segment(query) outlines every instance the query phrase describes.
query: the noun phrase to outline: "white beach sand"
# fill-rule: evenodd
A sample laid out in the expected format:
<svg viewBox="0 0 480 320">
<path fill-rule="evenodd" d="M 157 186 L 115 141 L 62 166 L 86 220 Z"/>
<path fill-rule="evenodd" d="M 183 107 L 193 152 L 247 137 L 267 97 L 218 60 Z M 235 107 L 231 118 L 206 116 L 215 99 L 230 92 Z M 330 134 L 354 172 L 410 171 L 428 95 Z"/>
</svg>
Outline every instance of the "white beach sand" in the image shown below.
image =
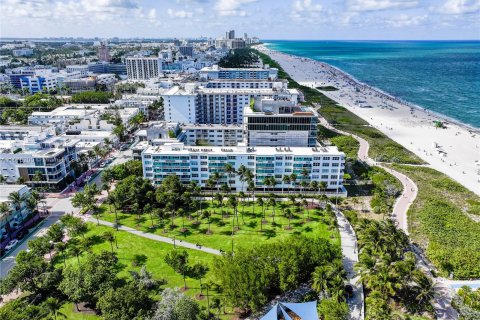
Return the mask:
<svg viewBox="0 0 480 320">
<path fill-rule="evenodd" d="M 453 122 L 446 118 L 423 109 L 411 106 L 373 88 L 359 82 L 346 73 L 325 63 L 306 58 L 299 57 L 271 50 L 261 45 L 256 48 L 266 53 L 280 64 L 285 71 L 294 79 L 303 85 L 314 87 L 331 85 L 339 89 L 338 91 L 321 91 L 326 95 L 359 116 L 384 133 L 429 163 L 431 167 L 446 174 L 480 196 L 480 129 L 473 129 L 467 126 Z M 435 128 L 433 120 L 447 121 L 446 129 Z M 435 148 L 436 143 L 439 148 Z"/>
</svg>

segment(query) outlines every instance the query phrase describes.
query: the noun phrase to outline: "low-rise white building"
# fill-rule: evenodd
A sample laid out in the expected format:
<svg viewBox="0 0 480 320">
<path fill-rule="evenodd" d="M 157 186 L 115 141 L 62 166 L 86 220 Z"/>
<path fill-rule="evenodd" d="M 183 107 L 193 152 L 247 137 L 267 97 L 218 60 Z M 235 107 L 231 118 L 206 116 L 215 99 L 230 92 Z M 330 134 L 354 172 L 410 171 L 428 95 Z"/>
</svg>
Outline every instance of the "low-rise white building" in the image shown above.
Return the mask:
<svg viewBox="0 0 480 320">
<path fill-rule="evenodd" d="M 263 183 L 266 177 L 274 177 L 277 183 L 273 189 L 278 190 L 291 187 L 301 191 L 300 183 L 304 181 L 308 182 L 312 181 L 325 182 L 328 189 L 338 191 L 344 195 L 343 176 L 345 161 L 345 154 L 334 147 L 250 147 L 243 145 L 232 147 L 195 147 L 187 146 L 183 143 L 168 143 L 161 146 L 150 146 L 142 154 L 143 172 L 145 177 L 151 180 L 155 185 L 159 185 L 168 175 L 177 175 L 183 183 L 194 181 L 200 186 L 205 188 L 210 175 L 216 172 L 224 174 L 220 183 L 228 183 L 232 189 L 239 191 L 246 185 L 237 175 L 225 175 L 225 165 L 229 162 L 237 171 L 241 165 L 252 171 L 256 188 L 262 189 L 266 187 Z M 293 174 L 297 177 L 295 185 L 286 185 L 282 180 L 283 176 Z"/>
<path fill-rule="evenodd" d="M 21 206 L 15 206 L 9 198 L 10 194 L 17 192 L 23 199 L 27 199 L 30 193 L 30 189 L 25 185 L 0 185 L 0 203 L 6 203 L 9 208 L 9 212 L 0 212 L 0 239 L 3 240 L 8 234 L 21 227 L 23 222 L 27 217 L 30 213 L 27 208 L 26 201 L 22 201 Z"/>
</svg>

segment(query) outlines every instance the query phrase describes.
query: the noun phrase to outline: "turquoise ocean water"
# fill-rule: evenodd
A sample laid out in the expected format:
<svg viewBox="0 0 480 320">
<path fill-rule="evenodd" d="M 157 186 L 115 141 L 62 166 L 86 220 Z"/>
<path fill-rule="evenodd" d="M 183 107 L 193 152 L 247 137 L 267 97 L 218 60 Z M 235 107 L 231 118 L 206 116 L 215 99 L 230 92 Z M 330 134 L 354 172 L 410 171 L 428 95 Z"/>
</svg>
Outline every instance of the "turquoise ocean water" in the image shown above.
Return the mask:
<svg viewBox="0 0 480 320">
<path fill-rule="evenodd" d="M 265 42 L 269 48 L 298 56 L 306 57 L 325 62 L 346 71 L 360 81 L 378 88 L 390 94 L 422 107 L 475 127 L 480 128 L 480 41 L 285 41 L 269 40 Z"/>
</svg>

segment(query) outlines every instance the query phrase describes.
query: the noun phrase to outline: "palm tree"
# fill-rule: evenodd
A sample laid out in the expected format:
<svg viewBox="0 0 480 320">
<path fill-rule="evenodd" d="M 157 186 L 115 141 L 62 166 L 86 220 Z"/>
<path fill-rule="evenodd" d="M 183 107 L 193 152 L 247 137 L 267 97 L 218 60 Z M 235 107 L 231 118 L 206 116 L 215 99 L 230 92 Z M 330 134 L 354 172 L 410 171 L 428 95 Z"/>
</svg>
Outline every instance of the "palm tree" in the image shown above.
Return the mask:
<svg viewBox="0 0 480 320">
<path fill-rule="evenodd" d="M 284 185 L 289 185 L 290 183 L 290 177 L 289 175 L 285 175 L 282 177 L 282 181 Z M 284 193 L 284 189 L 282 185 L 282 194 Z"/>
<path fill-rule="evenodd" d="M 217 205 L 218 208 L 220 208 L 220 211 L 222 215 L 222 219 L 223 217 L 222 209 L 223 200 L 223 196 L 224 198 L 223 194 L 219 193 L 217 193 L 216 192 L 215 197 L 214 197 L 218 204 Z"/>
<path fill-rule="evenodd" d="M 206 210 L 204 210 L 202 216 L 205 218 L 207 218 L 208 224 L 208 229 L 207 233 L 210 234 L 211 234 L 211 218 L 210 220 L 211 215 L 210 211 Z"/>
<path fill-rule="evenodd" d="M 114 234 L 110 231 L 105 231 L 102 235 L 102 239 L 109 242 L 111 246 L 111 251 L 113 254 L 113 244 L 115 240 L 115 238 Z"/>
<path fill-rule="evenodd" d="M 240 228 L 239 225 L 238 214 L 237 210 L 238 204 L 238 200 L 236 196 L 234 195 L 230 195 L 228 198 L 228 204 L 232 207 L 234 212 L 233 219 L 232 221 L 237 220 L 237 226 L 238 230 Z M 232 236 L 233 234 L 234 223 L 232 226 Z"/>
<path fill-rule="evenodd" d="M 318 188 L 318 182 L 316 180 L 312 180 L 310 183 L 309 187 L 313 190 L 313 196 L 311 198 L 311 202 L 313 208 L 313 201 L 315 197 L 315 192 Z"/>
<path fill-rule="evenodd" d="M 269 178 L 268 176 L 264 178 L 262 182 L 264 189 L 264 195 L 266 192 L 266 187 L 270 186 L 270 176 Z"/>
<path fill-rule="evenodd" d="M 0 173 L 0 184 L 5 184 L 7 180 L 4 175 L 1 175 Z"/>
<path fill-rule="evenodd" d="M 321 192 L 322 190 L 325 191 L 328 185 L 327 182 L 323 181 L 320 181 L 319 185 L 318 183 L 318 186 Z"/>
<path fill-rule="evenodd" d="M 254 179 L 252 179 L 248 181 L 248 185 L 247 189 L 252 192 L 252 214 L 254 217 L 255 213 L 255 184 L 253 180 Z"/>
<path fill-rule="evenodd" d="M 276 224 L 275 223 L 275 207 L 276 203 L 275 196 L 272 194 L 269 196 L 268 205 L 272 207 L 272 225 Z"/>
<path fill-rule="evenodd" d="M 265 222 L 265 214 L 264 205 L 265 203 L 262 196 L 258 196 L 257 199 L 257 203 L 260 207 L 261 205 L 262 211 L 262 221 L 261 225 L 262 224 L 264 220 Z"/>
<path fill-rule="evenodd" d="M 243 193 L 244 189 L 244 184 L 247 179 L 247 173 L 248 169 L 242 164 L 237 171 L 237 173 L 241 182 L 242 182 L 241 190 Z"/>
<path fill-rule="evenodd" d="M 66 243 L 62 241 L 55 244 L 55 249 L 62 254 L 62 258 L 64 263 L 64 267 L 66 267 L 66 263 L 65 250 L 67 249 L 67 245 Z"/>
<path fill-rule="evenodd" d="M 64 303 L 60 302 L 61 301 L 53 297 L 49 297 L 45 300 L 44 304 L 46 308 L 49 312 L 49 314 L 53 315 L 54 319 L 55 320 L 57 319 L 57 316 L 61 316 L 61 317 L 66 319 L 68 317 L 67 316 L 59 311 Z"/>
<path fill-rule="evenodd" d="M 231 175 L 236 173 L 235 169 L 232 164 L 228 163 L 226 163 L 224 167 L 224 171 L 227 176 L 227 183 L 229 188 L 231 188 L 229 180 L 231 176 Z"/>
<path fill-rule="evenodd" d="M 295 187 L 295 184 L 297 179 L 297 175 L 294 173 L 293 172 L 290 176 L 290 182 L 293 187 Z"/>
<path fill-rule="evenodd" d="M 244 192 L 242 191 L 240 191 L 238 195 L 239 201 L 240 199 L 240 203 L 242 206 L 242 213 L 241 211 L 242 221 L 244 225 L 245 223 L 244 218 L 244 214 L 245 200 L 246 196 Z"/>
<path fill-rule="evenodd" d="M 22 203 L 26 201 L 27 198 L 25 194 L 21 195 L 20 194 L 19 192 L 13 192 L 9 194 L 8 198 L 11 202 L 14 207 L 16 212 L 19 214 L 23 225 L 23 216 L 21 210 Z"/>
<path fill-rule="evenodd" d="M 213 207 L 214 193 L 214 188 L 216 184 L 215 180 L 214 180 L 213 176 L 210 176 L 206 183 L 207 188 L 210 188 L 211 190 L 211 201 Z"/>
<path fill-rule="evenodd" d="M 324 295 L 326 292 L 328 288 L 328 267 L 326 266 L 317 266 L 312 274 L 312 289 L 314 289 L 320 296 L 320 297 Z"/>
<path fill-rule="evenodd" d="M 307 212 L 307 221 L 310 221 L 309 214 L 308 206 L 308 202 L 307 199 L 303 198 L 302 200 L 302 204 L 305 208 L 305 209 Z"/>
<path fill-rule="evenodd" d="M 290 209 L 288 208 L 287 209 L 286 207 L 285 214 L 288 218 L 289 223 L 288 226 L 289 231 L 291 228 L 291 223 L 292 213 Z"/>
</svg>

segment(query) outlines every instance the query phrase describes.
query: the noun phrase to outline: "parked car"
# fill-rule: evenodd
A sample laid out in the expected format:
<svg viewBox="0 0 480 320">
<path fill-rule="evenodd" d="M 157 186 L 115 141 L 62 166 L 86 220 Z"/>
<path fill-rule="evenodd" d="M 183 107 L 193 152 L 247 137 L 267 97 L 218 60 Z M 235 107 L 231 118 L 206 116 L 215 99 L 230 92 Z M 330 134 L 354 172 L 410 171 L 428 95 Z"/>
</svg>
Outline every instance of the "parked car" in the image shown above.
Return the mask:
<svg viewBox="0 0 480 320">
<path fill-rule="evenodd" d="M 19 240 L 24 238 L 28 233 L 28 231 L 26 230 L 22 230 L 22 231 L 18 233 L 16 237 L 18 238 L 16 239 L 20 239 Z"/>
<path fill-rule="evenodd" d="M 18 242 L 18 241 L 19 240 L 15 239 L 11 241 L 6 245 L 5 250 L 7 250 L 7 251 L 13 248 Z"/>
</svg>

